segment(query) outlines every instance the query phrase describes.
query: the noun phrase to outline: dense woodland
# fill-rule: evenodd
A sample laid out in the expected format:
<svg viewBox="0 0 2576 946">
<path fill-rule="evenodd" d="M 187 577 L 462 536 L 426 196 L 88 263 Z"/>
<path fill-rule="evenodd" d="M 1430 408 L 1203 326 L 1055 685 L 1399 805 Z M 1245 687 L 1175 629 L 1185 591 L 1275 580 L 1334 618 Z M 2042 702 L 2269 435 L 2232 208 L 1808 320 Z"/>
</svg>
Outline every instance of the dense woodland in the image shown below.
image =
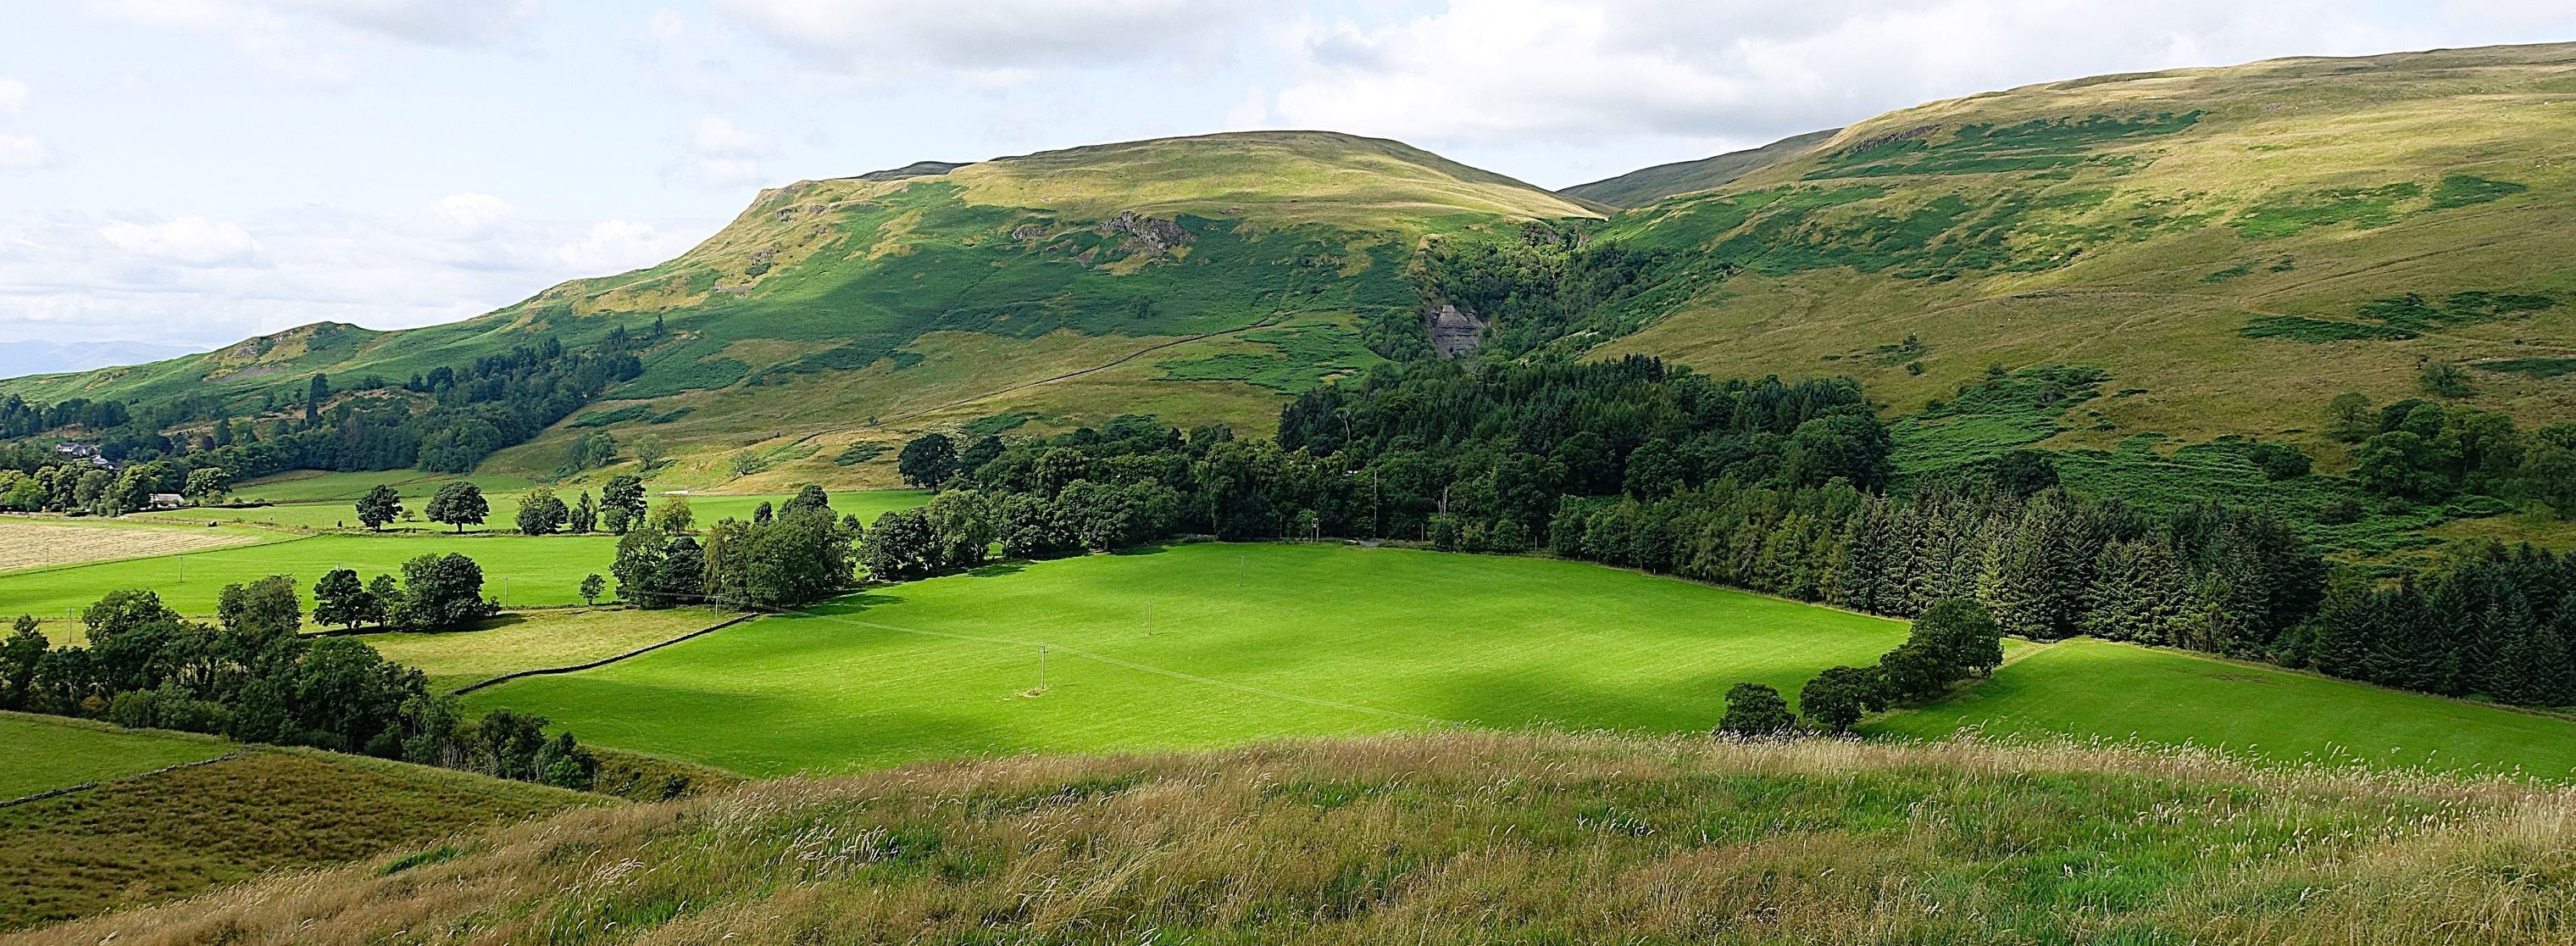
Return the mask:
<svg viewBox="0 0 2576 946">
<path fill-rule="evenodd" d="M 1907 618 L 1949 599 L 1977 602 L 2006 633 L 2044 640 L 2082 634 L 2257 659 L 2412 689 L 2560 706 L 2576 680 L 2576 607 L 2563 602 L 2576 579 L 2576 560 L 2533 549 L 2496 550 L 2392 587 L 2334 569 L 2294 526 L 2268 511 L 2209 502 L 2161 514 L 2059 488 L 2045 453 L 2013 453 L 1975 473 L 1889 492 L 1891 440 L 1853 381 L 1718 381 L 1642 357 L 1595 364 L 1413 363 L 1308 393 L 1284 409 L 1276 441 L 1238 441 L 1220 427 L 1183 432 L 1134 416 L 1044 440 L 979 439 L 962 447 L 937 433 L 908 444 L 898 463 L 914 484 L 946 490 L 930 508 L 884 520 L 860 540 L 860 555 L 878 577 L 911 577 L 975 565 L 987 536 L 1012 556 L 1041 557 L 1195 532 L 1231 539 L 1348 537 L 1412 539 L 1449 550 L 1552 553 Z"/>
</svg>

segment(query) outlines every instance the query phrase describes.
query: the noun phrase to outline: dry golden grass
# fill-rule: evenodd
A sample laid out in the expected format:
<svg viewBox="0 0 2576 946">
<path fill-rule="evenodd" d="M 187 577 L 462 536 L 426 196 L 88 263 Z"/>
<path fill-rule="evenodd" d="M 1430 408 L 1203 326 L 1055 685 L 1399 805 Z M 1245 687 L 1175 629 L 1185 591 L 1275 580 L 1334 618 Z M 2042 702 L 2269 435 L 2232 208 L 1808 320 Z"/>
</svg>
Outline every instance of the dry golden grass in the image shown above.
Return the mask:
<svg viewBox="0 0 2576 946">
<path fill-rule="evenodd" d="M 168 555 L 250 543 L 259 540 L 258 534 L 235 529 L 117 524 L 69 524 L 0 517 L 0 572 L 82 563 Z"/>
<path fill-rule="evenodd" d="M 394 861 L 278 878 L 178 904 L 30 933 L 8 943 L 741 942 L 1629 942 L 2036 943 L 2041 942 L 2562 943 L 2576 923 L 2576 794 L 2521 783 L 2246 766 L 2210 756 L 2121 746 L 1854 743 L 1734 744 L 1595 736 L 1462 733 L 1264 745 L 1218 753 L 1097 758 L 1057 756 L 919 766 L 842 779 L 769 781 L 701 799 L 624 809 L 581 811 L 460 842 L 457 856 L 393 871 Z"/>
</svg>

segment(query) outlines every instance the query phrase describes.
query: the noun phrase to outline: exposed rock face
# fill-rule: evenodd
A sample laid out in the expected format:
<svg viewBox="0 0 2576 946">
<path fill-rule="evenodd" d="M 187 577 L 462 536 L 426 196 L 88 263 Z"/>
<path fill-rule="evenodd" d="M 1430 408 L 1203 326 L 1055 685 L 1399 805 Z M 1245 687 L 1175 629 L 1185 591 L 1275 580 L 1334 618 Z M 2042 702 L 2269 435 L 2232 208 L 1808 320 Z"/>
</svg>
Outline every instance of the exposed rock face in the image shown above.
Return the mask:
<svg viewBox="0 0 2576 946">
<path fill-rule="evenodd" d="M 1426 327 L 1435 351 L 1442 357 L 1451 357 L 1474 350 L 1481 345 L 1482 331 L 1489 324 L 1452 304 L 1444 304 L 1426 318 Z"/>
<path fill-rule="evenodd" d="M 1158 256 L 1175 247 L 1193 242 L 1195 237 L 1175 222 L 1143 216 L 1133 211 L 1122 211 L 1114 217 L 1100 224 L 1096 230 L 1104 236 L 1127 235 L 1128 239 L 1121 245 L 1122 255 L 1137 255 Z"/>
</svg>

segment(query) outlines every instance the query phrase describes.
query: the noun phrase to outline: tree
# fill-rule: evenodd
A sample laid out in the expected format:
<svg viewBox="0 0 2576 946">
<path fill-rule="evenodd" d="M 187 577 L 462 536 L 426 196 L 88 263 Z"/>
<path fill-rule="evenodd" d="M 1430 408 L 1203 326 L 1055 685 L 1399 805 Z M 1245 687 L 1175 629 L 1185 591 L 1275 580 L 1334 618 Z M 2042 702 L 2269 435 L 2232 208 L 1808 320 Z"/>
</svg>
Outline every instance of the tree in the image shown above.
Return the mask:
<svg viewBox="0 0 2576 946">
<path fill-rule="evenodd" d="M 2464 398 L 2474 393 L 2467 370 L 2455 362 L 2445 360 L 2424 362 L 2419 371 L 2419 379 L 2424 390 L 2435 395 L 2448 398 Z"/>
<path fill-rule="evenodd" d="M 378 574 L 368 581 L 367 588 L 371 611 L 368 619 L 381 627 L 388 623 L 399 609 L 404 597 L 393 576 L 389 574 Z"/>
<path fill-rule="evenodd" d="M 489 615 L 492 611 L 481 595 L 484 577 L 478 564 L 465 555 L 450 552 L 444 555 L 429 553 L 410 560 L 403 564 L 403 593 L 396 621 L 408 628 L 421 631 L 455 630 Z"/>
<path fill-rule="evenodd" d="M 33 616 L 22 614 L 14 622 L 12 634 L 4 641 L 0 641 L 0 709 L 24 709 L 31 705 L 37 671 L 50 646 L 48 639 L 39 631 L 39 624 Z"/>
<path fill-rule="evenodd" d="M 1796 719 L 1777 690 L 1769 685 L 1749 682 L 1738 682 L 1725 693 L 1725 709 L 1718 727 L 1719 734 L 1750 738 L 1770 738 L 1787 734 L 1796 727 Z"/>
<path fill-rule="evenodd" d="M 2276 481 L 2294 479 L 2308 475 L 2312 468 L 2312 459 L 2304 452 L 2290 445 L 2274 443 L 2256 443 L 2248 451 L 2248 460 L 2269 479 Z"/>
<path fill-rule="evenodd" d="M 982 564 L 998 533 L 998 524 L 989 498 L 982 493 L 970 490 L 945 492 L 935 497 L 923 510 L 934 537 L 934 564 L 939 569 L 967 569 Z"/>
<path fill-rule="evenodd" d="M 958 473 L 959 459 L 953 442 L 946 435 L 934 432 L 908 442 L 899 453 L 897 463 L 898 473 L 907 484 L 924 489 L 939 489 Z"/>
<path fill-rule="evenodd" d="M 667 455 L 663 442 L 659 436 L 654 434 L 647 434 L 637 438 L 631 445 L 630 449 L 640 469 L 649 471 L 658 467 Z"/>
<path fill-rule="evenodd" d="M 1939 649 L 1919 640 L 1910 640 L 1881 656 L 1878 667 L 1880 676 L 1891 699 L 1919 700 L 1941 695 L 1959 675 L 1958 668 Z"/>
<path fill-rule="evenodd" d="M 1869 712 L 1886 709 L 1888 705 L 1886 687 L 1876 668 L 1837 666 L 1824 670 L 1802 687 L 1799 696 L 1799 710 L 1809 721 L 1835 733 L 1846 732 Z"/>
<path fill-rule="evenodd" d="M 922 509 L 884 512 L 866 531 L 859 541 L 859 562 L 871 580 L 884 582 L 903 581 L 927 576 L 936 569 L 938 561 L 937 540 Z"/>
<path fill-rule="evenodd" d="M 829 511 L 830 507 L 828 494 L 819 486 L 812 484 L 801 485 L 797 492 L 779 508 L 778 513 L 783 516 L 792 514 L 805 510 L 818 510 Z"/>
<path fill-rule="evenodd" d="M 565 504 L 550 489 L 540 486 L 534 488 L 523 498 L 515 518 L 516 527 L 524 535 L 534 536 L 549 535 L 561 530 L 571 515 Z"/>
<path fill-rule="evenodd" d="M 631 475 L 619 475 L 611 478 L 603 487 L 601 493 L 601 514 L 603 523 L 609 531 L 624 536 L 631 528 L 643 524 L 648 509 L 641 478 Z"/>
<path fill-rule="evenodd" d="M 317 624 L 339 626 L 352 630 L 377 617 L 381 609 L 354 569 L 341 568 L 328 571 L 314 586 L 315 605 L 312 618 Z"/>
<path fill-rule="evenodd" d="M 1996 460 L 1992 474 L 1997 488 L 2018 497 L 2028 497 L 2058 486 L 2059 478 L 2055 463 L 2045 450 L 2015 450 L 2004 454 Z"/>
<path fill-rule="evenodd" d="M 590 493 L 586 492 L 581 493 L 576 504 L 572 507 L 566 526 L 569 531 L 578 534 L 585 534 L 596 530 L 598 521 L 598 513 Z"/>
<path fill-rule="evenodd" d="M 593 430 L 583 434 L 568 445 L 560 469 L 567 474 L 607 465 L 614 462 L 617 452 L 617 444 L 612 434 L 604 430 Z"/>
<path fill-rule="evenodd" d="M 380 531 L 384 525 L 400 518 L 404 511 L 398 492 L 392 486 L 379 484 L 372 487 L 354 506 L 358 520 L 372 530 Z"/>
<path fill-rule="evenodd" d="M 2358 442 L 2378 431 L 2377 420 L 2369 398 L 2356 392 L 2347 392 L 2332 399 L 2327 406 L 2327 414 L 2330 430 L 2336 438 L 2345 442 Z"/>
<path fill-rule="evenodd" d="M 589 573 L 581 581 L 579 587 L 579 593 L 584 600 L 586 605 L 596 606 L 598 600 L 605 591 L 605 582 L 602 576 L 596 573 Z"/>
<path fill-rule="evenodd" d="M 649 523 L 654 530 L 667 534 L 676 535 L 687 533 L 695 521 L 687 496 L 668 496 L 652 513 Z"/>
<path fill-rule="evenodd" d="M 301 605 L 292 577 L 284 575 L 274 575 L 244 584 L 229 584 L 220 589 L 217 610 L 219 619 L 225 628 L 236 633 L 258 637 L 269 637 L 294 634 L 302 625 Z"/>
<path fill-rule="evenodd" d="M 1994 616 L 1982 605 L 1966 599 L 1948 599 L 1937 602 L 1915 621 L 1909 641 L 1920 640 L 1937 649 L 1961 673 L 1989 674 L 2002 663 L 2000 627 Z"/>
<path fill-rule="evenodd" d="M 189 472 L 181 491 L 193 501 L 202 504 L 220 501 L 222 497 L 230 491 L 230 474 L 222 467 L 199 467 Z"/>
<path fill-rule="evenodd" d="M 426 508 L 427 517 L 434 522 L 454 525 L 459 534 L 466 524 L 482 524 L 489 513 L 488 503 L 478 486 L 466 481 L 454 481 L 441 485 Z"/>
</svg>

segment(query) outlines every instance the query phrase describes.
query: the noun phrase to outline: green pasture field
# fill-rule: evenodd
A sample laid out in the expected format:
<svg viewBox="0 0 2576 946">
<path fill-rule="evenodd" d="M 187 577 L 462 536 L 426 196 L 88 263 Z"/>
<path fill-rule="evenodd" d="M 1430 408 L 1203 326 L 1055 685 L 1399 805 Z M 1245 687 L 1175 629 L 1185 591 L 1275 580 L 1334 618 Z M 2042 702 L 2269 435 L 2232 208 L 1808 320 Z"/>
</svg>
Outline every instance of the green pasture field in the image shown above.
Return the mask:
<svg viewBox="0 0 2576 946">
<path fill-rule="evenodd" d="M 1574 562 L 1322 545 L 1197 544 L 986 570 L 861 593 L 808 617 L 766 618 L 591 672 L 516 681 L 469 695 L 469 705 L 542 713 L 589 741 L 762 775 L 859 769 L 920 758 L 1222 744 L 1269 736 L 1368 733 L 1474 725 L 1694 731 L 1714 724 L 1729 684 L 1756 679 L 1790 690 L 1827 665 L 1869 662 L 1903 638 L 1904 623 Z M 1044 690 L 1039 690 L 1039 643 L 1048 645 Z"/>
<path fill-rule="evenodd" d="M 2079 638 L 2024 651 L 1973 690 L 1938 704 L 1865 723 L 1865 731 L 1940 739 L 1970 728 L 1992 736 L 2095 738 L 2194 744 L 2281 761 L 2332 763 L 2356 760 L 2376 765 L 2449 770 L 2514 771 L 2562 781 L 2576 774 L 2576 721 L 2381 688 L 2187 653 Z"/>
<path fill-rule="evenodd" d="M 212 738 L 120 729 L 96 723 L 0 711 L 0 802 L 84 783 L 125 777 L 174 765 L 214 758 L 234 748 Z"/>
<path fill-rule="evenodd" d="M 150 588 L 174 609 L 186 614 L 213 614 L 220 587 L 280 573 L 293 576 L 309 610 L 311 585 L 334 567 L 354 568 L 365 578 L 381 572 L 398 574 L 402 562 L 423 554 L 461 552 L 476 560 L 484 572 L 487 598 L 506 595 L 502 603 L 513 608 L 579 604 L 578 583 L 588 573 L 608 574 L 617 537 L 602 534 L 536 537 L 494 535 L 386 537 L 332 534 L 208 551 L 0 575 L 0 613 L 60 617 L 91 604 L 108 591 L 121 588 Z"/>
<path fill-rule="evenodd" d="M 378 485 L 392 485 L 405 497 L 419 496 L 425 498 L 446 482 L 460 478 L 474 483 L 488 494 L 521 491 L 535 484 L 532 480 L 513 476 L 475 475 L 462 476 L 409 469 L 396 470 L 341 472 L 297 471 L 236 484 L 233 489 L 235 497 L 281 503 L 324 501 L 352 502 Z"/>
<path fill-rule="evenodd" d="M 358 636 L 390 660 L 424 670 L 434 691 L 446 691 L 512 672 L 580 664 L 636 650 L 716 624 L 730 616 L 694 608 L 650 611 L 618 608 L 536 610 L 503 615 L 477 630 L 440 633 L 381 633 Z"/>
<path fill-rule="evenodd" d="M 198 508 L 139 514 L 135 518 L 253 523 L 312 529 L 364 529 L 355 516 L 354 500 L 335 500 L 244 508 Z M 915 490 L 844 491 L 830 494 L 835 510 L 871 521 L 883 512 L 911 508 L 928 502 L 929 493 Z M 701 526 L 725 518 L 750 519 L 761 502 L 784 503 L 793 493 L 687 495 L 693 517 Z M 490 510 L 483 525 L 465 527 L 467 532 L 514 532 L 516 516 L 525 487 L 509 492 L 485 491 Z M 454 527 L 428 521 L 422 515 L 439 479 L 417 496 L 404 487 L 404 507 L 413 517 L 386 525 L 384 532 L 452 532 Z M 575 502 L 582 489 L 557 489 L 557 495 L 568 504 Z M 658 506 L 672 497 L 659 492 L 647 494 L 650 505 Z"/>
</svg>

